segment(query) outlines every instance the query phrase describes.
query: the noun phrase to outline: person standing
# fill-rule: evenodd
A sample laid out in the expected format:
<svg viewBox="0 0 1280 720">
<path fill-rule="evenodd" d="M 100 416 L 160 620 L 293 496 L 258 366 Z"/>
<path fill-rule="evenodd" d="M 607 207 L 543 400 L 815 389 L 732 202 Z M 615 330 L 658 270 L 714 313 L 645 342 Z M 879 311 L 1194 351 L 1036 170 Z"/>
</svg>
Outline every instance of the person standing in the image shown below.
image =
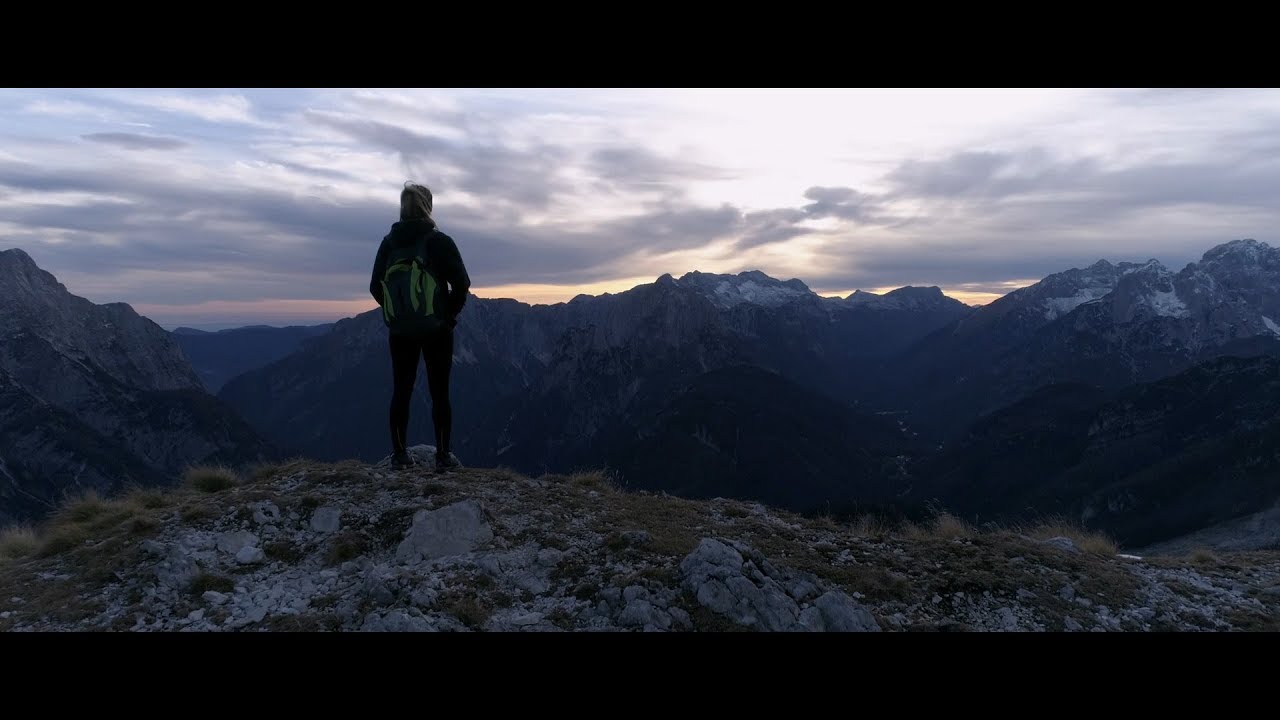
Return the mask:
<svg viewBox="0 0 1280 720">
<path fill-rule="evenodd" d="M 401 468 L 415 464 L 406 449 L 411 397 L 417 377 L 419 356 L 425 363 L 436 442 L 436 471 L 443 471 L 460 467 L 450 448 L 452 419 L 450 395 L 450 376 L 453 358 L 454 330 L 472 284 L 455 241 L 439 229 L 433 217 L 433 196 L 425 185 L 407 182 L 400 194 L 400 218 L 382 240 L 375 259 L 369 291 L 382 309 L 388 332 L 393 379 L 389 417 L 393 452 L 392 467 Z"/>
</svg>

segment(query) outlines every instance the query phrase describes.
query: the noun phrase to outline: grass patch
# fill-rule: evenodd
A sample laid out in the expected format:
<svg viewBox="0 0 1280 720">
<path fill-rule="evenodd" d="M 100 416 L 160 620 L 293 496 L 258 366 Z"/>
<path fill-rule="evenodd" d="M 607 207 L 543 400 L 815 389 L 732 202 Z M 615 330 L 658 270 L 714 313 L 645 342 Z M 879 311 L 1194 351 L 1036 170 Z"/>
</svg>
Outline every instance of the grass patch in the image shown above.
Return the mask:
<svg viewBox="0 0 1280 720">
<path fill-rule="evenodd" d="M 320 632 L 336 630 L 339 622 L 333 615 L 320 615 L 312 613 L 305 613 L 297 615 L 275 615 L 268 618 L 265 623 L 266 627 L 273 632 Z"/>
<path fill-rule="evenodd" d="M 372 480 L 372 470 L 368 465 L 355 461 L 343 461 L 326 465 L 310 464 L 306 480 L 310 486 L 333 486 L 355 484 L 369 484 Z"/>
<path fill-rule="evenodd" d="M 494 480 L 500 482 L 517 482 L 525 479 L 524 475 L 506 466 L 500 466 L 487 472 L 488 476 Z"/>
<path fill-rule="evenodd" d="M 160 527 L 160 521 L 151 516 L 139 516 L 132 519 L 128 525 L 128 531 L 130 535 L 137 536 L 149 534 L 153 532 Z"/>
<path fill-rule="evenodd" d="M 916 589 L 908 575 L 909 567 L 899 566 L 898 563 L 910 564 L 912 560 L 888 556 L 878 557 L 874 562 L 839 565 L 833 564 L 824 552 L 815 549 L 803 539 L 779 533 L 764 532 L 748 540 L 748 544 L 776 565 L 783 565 L 815 575 L 822 581 L 833 584 L 850 593 L 857 592 L 872 600 L 905 600 Z M 953 543 L 934 540 L 936 544 L 956 548 Z"/>
<path fill-rule="evenodd" d="M 366 552 L 370 545 L 369 539 L 356 532 L 343 532 L 335 537 L 326 555 L 326 563 L 331 566 L 355 559 Z"/>
<path fill-rule="evenodd" d="M 589 472 L 579 472 L 566 475 L 549 474 L 542 476 L 537 480 L 554 484 L 562 484 L 574 487 L 605 492 L 614 492 L 619 490 L 619 485 L 609 474 L 603 471 L 591 471 Z"/>
<path fill-rule="evenodd" d="M 1103 532 L 1091 530 L 1077 524 L 1061 521 L 1048 521 L 1024 530 L 1025 534 L 1037 540 L 1043 541 L 1056 537 L 1066 537 L 1085 553 L 1114 556 L 1119 553 L 1119 548 L 1115 541 Z"/>
<path fill-rule="evenodd" d="M 233 470 L 224 466 L 206 466 L 190 467 L 185 473 L 182 480 L 183 486 L 204 493 L 217 493 L 231 488 L 241 484 L 241 480 L 238 474 Z"/>
<path fill-rule="evenodd" d="M 546 616 L 546 620 L 562 630 L 571 631 L 575 629 L 576 625 L 576 619 L 572 614 L 563 608 L 558 607 Z"/>
<path fill-rule="evenodd" d="M 931 529 L 935 537 L 950 539 L 966 539 L 972 537 L 974 533 L 974 529 L 964 521 L 956 516 L 949 513 L 943 513 L 934 518 Z"/>
<path fill-rule="evenodd" d="M 572 596 L 578 599 L 586 601 L 594 600 L 598 597 L 600 590 L 599 586 L 595 582 L 584 581 L 577 584 L 571 591 Z"/>
<path fill-rule="evenodd" d="M 96 584 L 102 581 L 103 572 L 81 573 L 49 580 L 38 580 L 33 577 L 30 569 L 25 565 L 0 565 L 0 606 L 5 610 L 15 611 L 14 617 L 29 621 L 39 618 L 57 622 L 79 622 L 102 610 L 102 601 L 91 598 Z M 25 601 L 21 604 L 7 604 L 10 596 L 20 596 Z"/>
<path fill-rule="evenodd" d="M 190 588 L 190 593 L 197 597 L 201 597 L 205 592 L 212 591 L 223 593 L 230 593 L 234 591 L 235 583 L 231 578 L 213 573 L 201 572 L 195 579 Z"/>
<path fill-rule="evenodd" d="M 1199 566 L 1216 565 L 1220 562 L 1218 557 L 1210 548 L 1197 548 L 1188 554 L 1187 560 L 1191 563 Z"/>
<path fill-rule="evenodd" d="M 572 546 L 565 538 L 555 535 L 551 535 L 543 539 L 542 543 L 544 547 L 555 549 L 567 552 Z"/>
<path fill-rule="evenodd" d="M 846 524 L 847 529 L 858 537 L 876 539 L 888 538 L 893 533 L 893 525 L 881 517 L 869 514 L 860 516 Z"/>
<path fill-rule="evenodd" d="M 192 523 L 217 517 L 218 513 L 216 509 L 205 503 L 189 503 L 180 509 L 180 515 L 183 521 Z"/>
<path fill-rule="evenodd" d="M 580 472 L 568 476 L 567 481 L 570 485 L 599 490 L 609 488 L 613 486 L 604 472 Z"/>
<path fill-rule="evenodd" d="M 412 524 L 413 517 L 420 508 L 414 507 L 400 507 L 384 512 L 371 529 L 372 533 L 380 548 L 389 548 L 398 544 L 403 541 Z"/>
<path fill-rule="evenodd" d="M 937 515 L 925 525 L 910 523 L 904 524 L 902 532 L 904 537 L 911 540 L 942 539 L 947 540 L 969 539 L 974 536 L 975 530 L 962 519 L 947 512 L 942 512 Z"/>
<path fill-rule="evenodd" d="M 453 490 L 454 488 L 441 482 L 431 481 L 427 481 L 422 483 L 420 491 L 423 496 L 432 496 L 443 495 Z"/>
<path fill-rule="evenodd" d="M 94 490 L 90 490 L 82 495 L 70 499 L 60 508 L 52 514 L 50 522 L 55 525 L 87 523 L 99 517 L 108 511 L 107 501 Z"/>
<path fill-rule="evenodd" d="M 284 476 L 288 476 L 315 465 L 303 458 L 292 458 L 281 462 L 271 462 L 257 463 L 250 466 L 248 470 L 249 477 L 256 482 L 261 482 Z"/>
<path fill-rule="evenodd" d="M 596 517 L 597 527 L 611 548 L 615 550 L 625 546 L 620 533 L 614 532 L 619 528 L 626 530 L 644 530 L 650 534 L 651 541 L 634 549 L 643 553 L 682 557 L 695 549 L 703 531 L 694 528 L 707 525 L 709 508 L 707 504 L 667 496 L 641 495 L 619 492 L 611 495 L 608 502 L 593 503 L 582 510 L 600 511 Z M 576 498 L 568 497 L 567 502 L 573 502 Z"/>
<path fill-rule="evenodd" d="M 1233 626 L 1233 630 L 1251 632 L 1280 632 L 1280 614 L 1251 609 L 1237 608 L 1227 612 L 1225 619 Z"/>
<path fill-rule="evenodd" d="M 156 507 L 164 498 L 165 492 L 134 490 L 113 499 L 106 499 L 94 492 L 70 499 L 59 509 L 50 515 L 38 530 L 14 529 L 0 535 L 6 555 L 33 551 L 35 558 L 57 557 L 54 562 L 0 564 L 0 596 L 20 595 L 27 601 L 23 606 L 29 614 L 36 611 L 53 623 L 81 621 L 101 611 L 102 603 L 98 598 L 104 586 L 135 570 L 139 558 L 135 537 L 158 528 L 162 511 Z M 38 570 L 57 570 L 53 577 L 34 577 Z"/>
<path fill-rule="evenodd" d="M 158 489 L 147 489 L 134 487 L 123 497 L 124 501 L 140 509 L 147 510 L 153 510 L 163 508 L 169 505 L 172 500 L 171 494 Z"/>
<path fill-rule="evenodd" d="M 678 584 L 678 579 L 674 569 L 661 566 L 648 566 L 628 576 L 621 586 L 625 587 L 633 585 L 646 586 L 674 586 Z"/>
<path fill-rule="evenodd" d="M 458 592 L 451 592 L 441 597 L 437 605 L 445 612 L 452 615 L 469 628 L 480 629 L 492 614 L 492 608 L 486 603 L 475 595 Z"/>
<path fill-rule="evenodd" d="M 40 541 L 34 530 L 26 526 L 9 527 L 0 533 L 0 558 L 7 559 L 20 559 L 34 555 L 39 551 L 41 546 Z"/>
<path fill-rule="evenodd" d="M 267 557 L 273 560 L 289 563 L 296 563 L 305 557 L 306 553 L 292 543 L 285 541 L 274 541 L 268 543 L 263 547 L 264 553 Z"/>
<path fill-rule="evenodd" d="M 750 628 L 738 625 L 721 615 L 714 612 L 696 603 L 694 609 L 689 613 L 693 629 L 698 632 L 751 632 Z"/>
<path fill-rule="evenodd" d="M 50 515 L 39 530 L 27 527 L 12 528 L 0 535 L 0 558 L 10 558 L 35 556 L 46 557 L 56 555 L 81 547 L 88 542 L 128 536 L 146 535 L 156 530 L 162 524 L 155 511 L 163 507 L 170 501 L 167 493 L 158 490 L 134 488 L 120 497 L 105 498 L 93 490 L 67 500 L 63 505 Z"/>
<path fill-rule="evenodd" d="M 142 613 L 141 606 L 135 603 L 113 620 L 107 629 L 113 632 L 128 632 L 135 626 L 138 613 Z"/>
<path fill-rule="evenodd" d="M 44 528 L 45 539 L 39 554 L 44 557 L 60 554 L 84 545 L 88 542 L 118 536 L 123 527 L 124 534 L 137 534 L 150 531 L 156 522 L 132 496 L 109 500 L 102 498 L 94 490 L 70 500 L 61 508 L 50 516 Z"/>
</svg>

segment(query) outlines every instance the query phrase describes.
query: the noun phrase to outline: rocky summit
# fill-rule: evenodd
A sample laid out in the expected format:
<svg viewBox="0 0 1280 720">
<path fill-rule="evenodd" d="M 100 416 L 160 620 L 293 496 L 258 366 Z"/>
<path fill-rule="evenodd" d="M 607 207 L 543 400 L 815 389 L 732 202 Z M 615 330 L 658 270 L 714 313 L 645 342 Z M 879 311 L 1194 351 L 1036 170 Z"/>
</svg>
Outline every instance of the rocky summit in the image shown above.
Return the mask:
<svg viewBox="0 0 1280 720">
<path fill-rule="evenodd" d="M 600 473 L 528 478 L 505 470 L 467 469 L 435 474 L 426 463 L 395 472 L 386 464 L 296 462 L 258 467 L 248 478 L 217 468 L 195 468 L 181 488 L 140 490 L 108 500 L 91 495 L 65 505 L 37 530 L 10 530 L 0 540 L 0 630 L 21 631 L 891 631 L 922 630 L 1041 631 L 1275 630 L 1280 609 L 1280 553 L 1193 554 L 1142 558 L 1121 553 L 1105 538 L 1064 527 L 1046 526 L 977 530 L 945 514 L 924 525 L 804 517 L 733 499 L 693 500 L 621 489 Z M 425 459 L 435 451 L 420 445 L 415 454 Z"/>
</svg>

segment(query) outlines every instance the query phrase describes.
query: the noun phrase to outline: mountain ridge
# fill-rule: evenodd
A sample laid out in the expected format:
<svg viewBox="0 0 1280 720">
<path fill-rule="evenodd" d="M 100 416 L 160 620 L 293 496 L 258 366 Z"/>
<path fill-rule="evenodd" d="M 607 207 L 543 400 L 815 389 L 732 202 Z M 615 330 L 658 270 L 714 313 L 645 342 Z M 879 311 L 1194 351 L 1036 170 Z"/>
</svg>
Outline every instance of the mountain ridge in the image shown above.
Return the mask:
<svg viewBox="0 0 1280 720">
<path fill-rule="evenodd" d="M 0 523 L 28 520 L 51 511 L 64 496 L 92 489 L 109 495 L 130 484 L 150 485 L 167 482 L 191 462 L 235 462 L 273 458 L 275 451 L 232 410 L 206 392 L 176 342 L 159 326 L 123 303 L 96 304 L 73 294 L 21 250 L 0 251 L 0 395 L 6 399 L 0 410 L 0 498 Z"/>
<path fill-rule="evenodd" d="M 669 274 L 621 293 L 586 296 L 550 306 L 473 297 L 458 328 L 454 370 L 455 448 L 482 465 L 505 464 L 528 473 L 565 472 L 577 467 L 610 467 L 631 485 L 660 491 L 747 496 L 794 509 L 884 503 L 903 495 L 901 484 L 921 481 L 911 470 L 977 419 L 1062 383 L 1110 392 L 1167 378 L 1222 357 L 1279 355 L 1280 251 L 1258 241 L 1242 240 L 1217 245 L 1175 274 L 1158 261 L 1113 263 L 1106 260 L 1054 274 L 978 309 L 948 297 L 937 287 L 903 287 L 882 295 L 857 291 L 843 298 L 819 296 L 799 279 L 780 280 L 759 272 Z M 298 351 L 234 377 L 218 394 L 260 432 L 287 449 L 324 460 L 379 457 L 386 452 L 385 412 L 390 383 L 382 319 L 375 310 L 322 329 Z M 59 354 L 47 339 L 19 331 L 5 347 L 31 360 L 16 377 L 15 407 L 27 408 L 93 387 L 100 401 L 77 407 L 79 420 L 123 427 L 107 408 L 153 401 L 111 378 L 137 371 L 138 363 L 105 369 L 87 361 L 93 354 Z M 431 437 L 428 398 L 420 388 L 414 398 L 410 437 Z M 48 289 L 57 279 L 40 275 L 26 254 L 3 260 Z M 658 436 L 683 451 L 656 464 L 644 442 Z M 35 383 L 48 368 L 84 371 L 70 383 Z M 732 448 L 772 448 L 744 469 Z M 237 334 L 171 333 L 173 343 Z M 1049 421 L 1068 420 L 1069 407 L 1048 404 Z M 811 416 L 835 419 L 820 427 L 804 421 Z M 124 305 L 99 310 L 128 318 Z"/>
<path fill-rule="evenodd" d="M 899 397 L 916 416 L 941 418 L 934 431 L 953 434 L 980 415 L 1004 407 L 1038 387 L 1060 382 L 1077 382 L 1114 387 L 1157 380 L 1224 355 L 1255 355 L 1280 353 L 1280 334 L 1271 328 L 1280 309 L 1280 250 L 1254 240 L 1237 240 L 1210 248 L 1199 261 L 1174 274 L 1157 261 L 1113 264 L 1105 261 L 1051 275 L 1039 282 L 1013 292 L 930 335 L 896 361 L 897 375 L 876 399 L 882 404 L 891 404 Z"/>
</svg>

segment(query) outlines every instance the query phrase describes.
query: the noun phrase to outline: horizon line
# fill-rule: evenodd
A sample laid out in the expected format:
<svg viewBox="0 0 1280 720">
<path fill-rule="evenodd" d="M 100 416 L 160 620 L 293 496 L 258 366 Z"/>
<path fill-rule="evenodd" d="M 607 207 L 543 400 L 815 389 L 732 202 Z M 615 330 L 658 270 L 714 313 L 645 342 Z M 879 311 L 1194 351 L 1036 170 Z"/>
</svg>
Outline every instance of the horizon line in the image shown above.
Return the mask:
<svg viewBox="0 0 1280 720">
<path fill-rule="evenodd" d="M 279 328 L 330 324 L 378 309 L 371 299 L 343 301 L 314 300 L 211 301 L 197 305 L 177 306 L 149 304 L 130 305 L 141 315 L 153 321 L 169 332 L 182 328 L 211 332 L 252 327 Z M 597 297 L 615 295 L 656 283 L 658 279 L 635 282 L 634 278 L 607 282 L 578 285 L 527 284 L 473 288 L 469 293 L 476 299 L 492 301 L 514 301 L 534 307 L 552 307 L 565 304 L 580 296 Z M 845 290 L 809 289 L 813 294 L 824 299 L 841 300 L 856 292 L 881 296 L 896 290 L 913 287 L 938 287 L 944 295 L 972 307 L 980 307 L 1037 280 L 1019 281 L 1005 293 L 988 293 L 968 291 L 936 285 L 906 285 Z M 293 312 L 236 315 L 236 311 L 249 311 L 250 306 L 279 306 L 283 301 L 294 308 Z M 336 313 L 308 312 L 301 306 L 312 304 L 333 306 L 337 304 L 352 306 L 350 310 Z M 207 307 L 208 314 L 187 315 L 185 320 L 161 320 L 156 317 L 180 317 L 184 313 L 177 308 L 192 308 Z M 738 275 L 743 273 L 703 273 L 714 275 Z M 594 293 L 582 291 L 588 288 L 601 290 Z"/>
</svg>

